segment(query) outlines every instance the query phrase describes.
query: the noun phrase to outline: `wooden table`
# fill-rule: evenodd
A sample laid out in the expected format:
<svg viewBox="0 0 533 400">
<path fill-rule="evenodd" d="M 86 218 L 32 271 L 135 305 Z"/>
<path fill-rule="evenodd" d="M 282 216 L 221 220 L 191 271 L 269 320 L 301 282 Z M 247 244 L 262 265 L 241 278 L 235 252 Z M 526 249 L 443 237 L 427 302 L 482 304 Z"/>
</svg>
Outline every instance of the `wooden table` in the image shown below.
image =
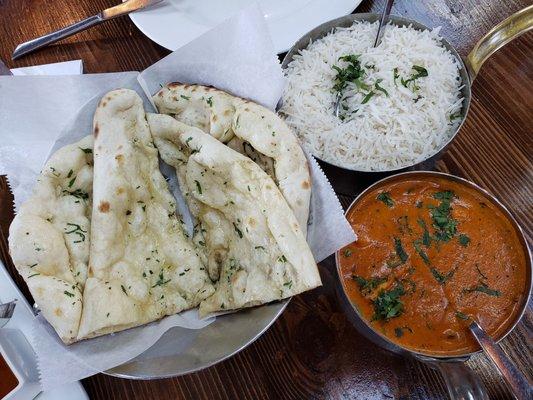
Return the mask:
<svg viewBox="0 0 533 400">
<path fill-rule="evenodd" d="M 359 335 L 350 324 L 341 310 L 335 292 L 335 271 L 331 257 L 319 266 L 325 286 L 294 298 L 282 316 L 259 340 L 232 358 L 204 371 L 179 378 L 151 381 L 134 381 L 115 378 L 100 374 L 82 381 L 92 399 L 269 399 L 353 398 L 446 399 L 447 395 L 443 380 L 438 372 L 419 362 L 396 357 L 379 349 Z M 471 111 L 459 135 L 437 166 L 439 170 L 465 177 L 481 185 L 496 195 L 511 209 L 524 229 L 530 243 L 533 237 L 532 202 L 533 175 L 532 160 L 533 95 L 531 91 L 533 68 L 533 37 L 531 33 L 509 44 L 486 63 L 474 84 Z M 11 62 L 10 55 L 16 44 L 86 17 L 117 2 L 110 0 L 57 0 L 44 2 L 27 0 L 1 0 L 0 5 L 0 57 L 10 68 L 83 58 L 86 73 L 138 70 L 144 69 L 168 53 L 142 35 L 128 18 L 114 20 L 15 62 Z M 441 33 L 465 56 L 483 34 L 505 17 L 529 4 L 528 0 L 486 0 L 439 0 L 425 1 L 397 0 L 392 13 L 415 19 L 429 26 L 443 26 Z M 504 349 L 529 377 L 533 377 L 531 342 L 532 314 L 530 309 L 522 322 L 502 343 Z M 479 354 L 468 363 L 480 374 L 493 399 L 507 399 L 510 395 L 497 373 L 484 356 Z M 380 11 L 384 1 L 363 1 L 357 12 Z M 0 222 L 5 233 L 13 215 L 4 215 Z M 1 201 L 9 201 L 5 195 L 5 179 L 0 181 Z M 345 207 L 352 196 L 339 194 Z M 22 281 L 17 278 L 22 288 L 27 291 Z"/>
</svg>

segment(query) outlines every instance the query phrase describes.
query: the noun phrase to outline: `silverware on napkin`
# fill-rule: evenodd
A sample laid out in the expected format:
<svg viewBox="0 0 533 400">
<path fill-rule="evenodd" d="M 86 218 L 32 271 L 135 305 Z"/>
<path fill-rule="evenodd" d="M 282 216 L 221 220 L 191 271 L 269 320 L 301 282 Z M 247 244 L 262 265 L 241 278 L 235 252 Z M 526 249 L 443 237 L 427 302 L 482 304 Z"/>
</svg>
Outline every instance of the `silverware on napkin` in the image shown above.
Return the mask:
<svg viewBox="0 0 533 400">
<path fill-rule="evenodd" d="M 90 17 L 66 27 L 48 34 L 18 45 L 12 54 L 12 59 L 16 59 L 33 51 L 53 43 L 106 21 L 112 19 L 128 14 L 132 12 L 146 8 L 162 1 L 163 0 L 128 0 L 120 4 L 104 10 L 98 14 Z"/>
</svg>

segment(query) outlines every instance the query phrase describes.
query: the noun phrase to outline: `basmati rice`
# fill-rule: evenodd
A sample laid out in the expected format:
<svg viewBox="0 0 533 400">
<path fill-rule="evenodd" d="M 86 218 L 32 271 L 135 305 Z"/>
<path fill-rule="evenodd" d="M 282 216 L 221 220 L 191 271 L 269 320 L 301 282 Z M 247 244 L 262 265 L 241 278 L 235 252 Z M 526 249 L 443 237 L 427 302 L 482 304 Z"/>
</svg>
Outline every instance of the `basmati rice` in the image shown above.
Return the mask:
<svg viewBox="0 0 533 400">
<path fill-rule="evenodd" d="M 280 112 L 297 134 L 305 148 L 322 160 L 347 168 L 364 171 L 387 171 L 409 166 L 426 159 L 437 152 L 448 140 L 460 121 L 462 102 L 460 95 L 461 84 L 458 61 L 440 42 L 438 27 L 432 31 L 419 31 L 411 27 L 387 26 L 380 45 L 376 48 L 372 47 L 377 29 L 377 23 L 357 22 L 348 28 L 339 28 L 311 44 L 292 59 L 286 71 L 288 83 L 283 96 L 283 102 Z M 373 88 L 377 80 L 386 93 L 378 90 L 366 103 L 362 104 L 368 92 L 351 83 L 342 93 L 344 97 L 342 111 L 344 121 L 334 116 L 334 106 L 336 95 L 333 89 L 337 72 L 331 66 L 345 67 L 347 63 L 338 59 L 346 55 L 360 55 L 360 64 L 365 67 L 364 83 Z M 428 76 L 416 80 L 415 85 L 402 85 L 401 79 L 407 79 L 413 75 L 413 65 L 427 69 Z M 395 68 L 399 77 L 394 78 Z"/>
</svg>

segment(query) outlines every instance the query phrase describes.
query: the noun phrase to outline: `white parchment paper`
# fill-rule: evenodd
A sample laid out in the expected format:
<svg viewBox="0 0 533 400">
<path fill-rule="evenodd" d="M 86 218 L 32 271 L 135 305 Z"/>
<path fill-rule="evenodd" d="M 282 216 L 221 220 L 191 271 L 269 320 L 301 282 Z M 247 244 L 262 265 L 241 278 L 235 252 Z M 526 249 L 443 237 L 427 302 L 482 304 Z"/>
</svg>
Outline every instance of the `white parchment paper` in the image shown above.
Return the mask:
<svg viewBox="0 0 533 400">
<path fill-rule="evenodd" d="M 174 81 L 212 85 L 242 97 L 251 99 L 272 109 L 276 106 L 284 86 L 284 77 L 269 36 L 262 13 L 257 5 L 253 5 L 158 62 L 140 74 L 135 72 L 64 77 L 0 77 L 0 174 L 7 174 L 13 189 L 17 206 L 27 199 L 41 167 L 52 150 L 77 140 L 91 132 L 92 117 L 99 98 L 108 91 L 122 86 L 136 90 L 144 97 L 146 109 L 150 111 L 150 97 L 163 84 Z M 38 357 L 43 388 L 48 389 L 67 382 L 78 380 L 121 364 L 139 355 L 150 347 L 173 325 L 199 330 L 214 320 L 198 320 L 195 309 L 145 326 L 67 346 L 63 345 L 49 324 L 41 317 L 36 318 L 31 340 Z M 318 263 L 338 249 L 355 240 L 355 235 L 344 217 L 341 206 L 327 179 L 314 159 L 308 155 L 312 178 L 312 192 L 308 234 L 308 242 Z M 171 180 L 171 189 L 176 189 Z"/>
<path fill-rule="evenodd" d="M 75 117 L 86 103 L 99 94 L 135 82 L 139 72 L 124 72 L 119 73 L 61 76 L 0 76 L 0 174 L 7 175 L 15 197 L 15 205 L 16 209 L 28 198 L 38 175 L 58 137 L 67 124 Z M 91 133 L 91 128 L 80 127 L 80 137 Z"/>
<path fill-rule="evenodd" d="M 271 109 L 275 108 L 285 84 L 285 80 L 265 22 L 259 6 L 255 4 L 239 13 L 141 72 L 140 81 L 147 93 L 153 94 L 160 89 L 160 85 L 174 81 L 210 85 L 229 92 L 238 96 L 250 99 Z"/>
</svg>

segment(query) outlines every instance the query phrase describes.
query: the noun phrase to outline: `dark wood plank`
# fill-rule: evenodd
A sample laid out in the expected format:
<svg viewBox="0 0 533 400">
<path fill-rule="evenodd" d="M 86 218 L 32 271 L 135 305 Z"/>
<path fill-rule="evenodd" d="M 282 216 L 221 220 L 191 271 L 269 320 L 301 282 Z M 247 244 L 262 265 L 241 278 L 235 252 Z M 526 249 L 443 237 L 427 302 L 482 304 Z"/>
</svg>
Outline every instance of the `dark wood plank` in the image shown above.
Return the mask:
<svg viewBox="0 0 533 400">
<path fill-rule="evenodd" d="M 294 298 L 280 319 L 255 343 L 231 359 L 204 371 L 179 378 L 150 381 L 132 381 L 99 375 L 84 380 L 84 385 L 92 399 L 289 399 L 356 398 L 447 399 L 446 389 L 439 373 L 422 363 L 394 356 L 379 349 L 357 333 L 343 313 L 335 291 L 336 272 L 331 258 L 320 264 L 324 287 Z M 489 60 L 474 83 L 470 115 L 455 141 L 437 165 L 437 169 L 468 178 L 488 189 L 510 208 L 524 229 L 530 243 L 533 237 L 532 204 L 533 179 L 531 127 L 533 123 L 532 108 L 533 34 L 530 33 L 506 46 Z M 144 37 L 128 18 L 114 20 L 14 62 L 9 57 L 18 43 L 79 20 L 115 3 L 111 0 L 57 0 L 47 3 L 28 0 L 0 0 L 0 57 L 10 68 L 82 58 L 86 72 L 92 73 L 143 69 L 167 54 L 166 50 Z M 392 13 L 415 19 L 431 27 L 442 26 L 441 32 L 464 57 L 482 35 L 505 17 L 530 3 L 524 0 L 497 1 L 457 0 L 438 0 L 423 2 L 396 0 Z M 532 315 L 530 310 L 521 323 L 501 344 L 527 376 L 533 376 L 531 343 Z M 507 399 L 510 395 L 498 374 L 482 354 L 468 362 L 484 380 L 492 399 Z M 5 235 L 13 214 L 5 210 L 12 200 L 7 194 L 5 180 L 0 177 L 0 229 Z M 379 12 L 385 1 L 366 1 L 356 11 Z M 25 286 L 7 259 L 8 268 L 28 296 Z M 7 245 L 0 239 L 0 255 L 4 261 L 7 257 Z M 351 201 L 352 196 L 339 196 L 345 208 Z M 362 187 L 367 183 L 359 177 L 354 183 Z"/>
</svg>

